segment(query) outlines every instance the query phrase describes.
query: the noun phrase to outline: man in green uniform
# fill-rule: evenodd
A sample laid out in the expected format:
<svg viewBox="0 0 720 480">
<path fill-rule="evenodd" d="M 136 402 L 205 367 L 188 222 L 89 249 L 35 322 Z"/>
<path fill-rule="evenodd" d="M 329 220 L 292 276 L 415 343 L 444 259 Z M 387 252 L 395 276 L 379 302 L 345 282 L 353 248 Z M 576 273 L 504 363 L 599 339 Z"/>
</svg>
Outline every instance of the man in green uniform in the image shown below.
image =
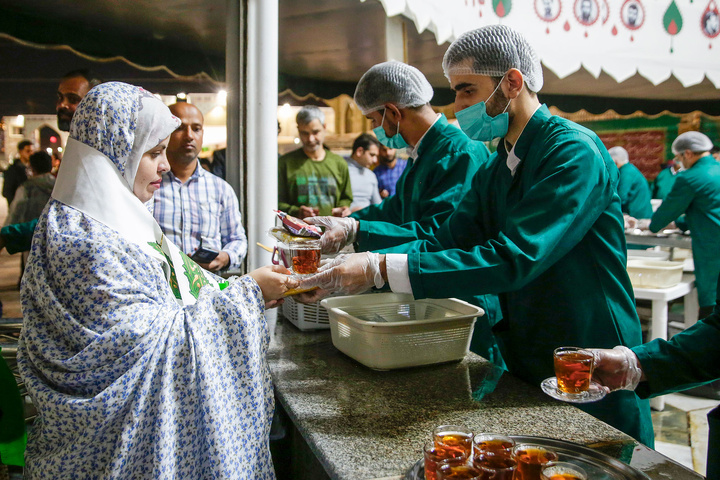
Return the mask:
<svg viewBox="0 0 720 480">
<path fill-rule="evenodd" d="M 434 112 L 429 103 L 434 93 L 432 87 L 422 73 L 414 67 L 397 61 L 391 61 L 375 65 L 362 76 L 356 87 L 354 99 L 363 114 L 372 121 L 374 132 L 382 144 L 392 148 L 410 147 L 411 165 L 405 169 L 396 186 L 396 193 L 379 204 L 369 206 L 352 214 L 350 218 L 319 217 L 307 218 L 307 222 L 328 227 L 322 239 L 324 253 L 335 253 L 349 243 L 355 243 L 356 251 L 372 251 L 395 246 L 397 251 L 402 251 L 402 244 L 420 238 L 432 238 L 439 227 L 450 215 L 470 189 L 473 176 L 481 165 L 487 162 L 490 154 L 483 143 L 472 141 L 458 128 L 449 124 L 444 115 Z M 499 306 L 496 296 L 467 296 L 464 300 L 474 302 L 487 312 L 476 329 L 471 349 L 494 362 L 499 356 L 489 328 L 499 319 Z"/>
<path fill-rule="evenodd" d="M 653 183 L 652 190 L 652 198 L 664 200 L 671 190 L 674 184 L 677 174 L 683 169 L 681 160 L 677 157 L 676 157 L 667 168 L 662 169 Z"/>
<path fill-rule="evenodd" d="M 716 294 L 716 304 L 712 314 L 681 333 L 676 334 L 670 341 L 656 339 L 648 343 L 628 349 L 623 347 L 616 347 L 611 350 L 603 349 L 593 350 L 595 359 L 594 379 L 611 391 L 619 389 L 634 390 L 637 395 L 643 398 L 687 390 L 714 380 L 720 380 L 720 287 Z M 720 478 L 720 407 L 717 407 L 708 414 L 709 435 L 706 477 L 710 479 Z"/>
<path fill-rule="evenodd" d="M 619 171 L 618 192 L 621 202 L 621 206 L 622 212 L 638 219 L 649 218 L 652 216 L 652 211 L 650 191 L 647 181 L 638 168 L 630 162 L 628 153 L 623 147 L 617 146 L 609 149 L 608 153 L 613 160 Z"/>
<path fill-rule="evenodd" d="M 542 86 L 542 68 L 535 52 L 521 35 L 504 25 L 491 25 L 461 35 L 446 52 L 443 65 L 456 96 L 455 107 L 459 123 L 472 139 L 502 138 L 497 151 L 474 177 L 472 188 L 449 219 L 439 229 L 435 239 L 415 242 L 406 254 L 359 253 L 353 255 L 301 283 L 301 289 L 316 285 L 322 289 L 353 293 L 387 282 L 393 291 L 412 293 L 417 298 L 496 293 L 500 296 L 503 318 L 493 329 L 500 339 L 503 358 L 514 375 L 539 386 L 542 380 L 553 375 L 553 349 L 563 345 L 612 347 L 619 344 L 633 347 L 642 343 L 641 331 L 627 271 L 623 219 L 617 190 L 618 172 L 601 141 L 592 131 L 553 115 L 538 101 L 536 93 Z M 583 404 L 579 407 L 652 447 L 654 442 L 649 403 L 630 392 L 616 392 L 595 403 Z"/>
<path fill-rule="evenodd" d="M 325 136 L 325 116 L 319 108 L 314 106 L 305 106 L 299 112 L 296 118 L 299 135 L 303 147 L 282 156 L 278 161 L 278 207 L 289 214 L 300 218 L 321 215 L 346 216 L 350 214 L 350 205 L 353 201 L 349 172 L 347 163 L 343 158 L 327 149 L 323 144 Z"/>
<path fill-rule="evenodd" d="M 711 140 L 702 133 L 691 131 L 679 135 L 672 145 L 673 153 L 681 156 L 685 170 L 679 173 L 669 194 L 652 217 L 648 228 L 656 233 L 665 227 L 674 220 L 680 228 L 687 226 L 691 233 L 694 264 L 701 318 L 709 315 L 713 308 L 718 276 L 720 272 L 720 164 L 708 153 L 712 146 Z M 684 214 L 685 222 L 677 219 Z"/>
</svg>

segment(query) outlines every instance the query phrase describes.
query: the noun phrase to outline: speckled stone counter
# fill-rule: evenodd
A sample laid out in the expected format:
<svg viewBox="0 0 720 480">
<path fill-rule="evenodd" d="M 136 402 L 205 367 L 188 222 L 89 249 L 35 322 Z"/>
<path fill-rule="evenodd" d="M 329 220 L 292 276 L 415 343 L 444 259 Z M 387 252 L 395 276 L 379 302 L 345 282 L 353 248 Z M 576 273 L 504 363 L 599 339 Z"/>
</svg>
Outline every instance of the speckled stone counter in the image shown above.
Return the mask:
<svg viewBox="0 0 720 480">
<path fill-rule="evenodd" d="M 636 443 L 632 438 L 572 406 L 549 398 L 538 387 L 527 384 L 507 374 L 502 375 L 488 362 L 471 352 L 462 362 L 382 372 L 371 370 L 341 353 L 333 346 L 329 330 L 304 333 L 281 317 L 274 326 L 269 359 L 278 401 L 330 478 L 339 480 L 400 479 L 422 455 L 422 446 L 436 426 L 443 424 L 460 424 L 479 432 L 550 437 L 579 443 L 620 458 L 648 474 L 649 478 L 696 479 L 701 477 Z"/>
</svg>

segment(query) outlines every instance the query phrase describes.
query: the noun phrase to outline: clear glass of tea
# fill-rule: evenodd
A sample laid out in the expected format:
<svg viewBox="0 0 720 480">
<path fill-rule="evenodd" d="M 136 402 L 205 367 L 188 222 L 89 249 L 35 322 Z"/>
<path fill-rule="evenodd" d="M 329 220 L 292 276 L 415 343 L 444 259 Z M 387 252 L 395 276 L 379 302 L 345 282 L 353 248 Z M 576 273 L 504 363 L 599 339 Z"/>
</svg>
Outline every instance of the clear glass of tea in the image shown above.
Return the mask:
<svg viewBox="0 0 720 480">
<path fill-rule="evenodd" d="M 513 480 L 514 475 L 517 467 L 517 462 L 511 453 L 504 450 L 498 450 L 496 451 L 487 451 L 474 458 L 474 466 L 481 470 L 483 480 Z"/>
<path fill-rule="evenodd" d="M 514 447 L 513 452 L 517 465 L 514 480 L 540 480 L 542 466 L 550 462 L 558 461 L 558 455 L 554 452 L 540 445 L 532 444 L 519 444 Z"/>
<path fill-rule="evenodd" d="M 303 275 L 316 273 L 320 266 L 321 252 L 320 240 L 308 241 L 288 244 L 288 256 L 292 264 L 291 268 L 294 273 Z"/>
<path fill-rule="evenodd" d="M 594 366 L 594 356 L 590 351 L 577 347 L 559 347 L 554 350 L 553 359 L 558 388 L 563 393 L 574 395 L 581 394 L 588 391 L 590 387 L 592 374 Z"/>
<path fill-rule="evenodd" d="M 508 456 L 512 456 L 512 450 L 515 445 L 515 441 L 511 437 L 503 435 L 488 433 L 478 433 L 473 438 L 473 453 L 475 457 L 487 452 L 497 452 L 504 453 Z"/>
<path fill-rule="evenodd" d="M 444 460 L 438 463 L 436 471 L 436 480 L 483 480 L 483 474 L 482 470 L 474 465 L 466 458 L 458 458 Z"/>
<path fill-rule="evenodd" d="M 462 453 L 469 459 L 472 455 L 472 448 L 473 431 L 466 427 L 457 425 L 442 425 L 435 428 L 433 432 L 433 438 L 437 446 L 449 449 L 457 450 Z"/>
<path fill-rule="evenodd" d="M 579 466 L 568 462 L 552 462 L 542 467 L 541 476 L 541 480 L 588 480 L 587 472 Z"/>
<path fill-rule="evenodd" d="M 427 480 L 437 480 L 436 471 L 440 462 L 450 459 L 459 459 L 465 461 L 468 459 L 461 450 L 453 448 L 449 449 L 436 445 L 435 440 L 430 440 L 424 446 L 424 456 L 425 478 Z"/>
</svg>

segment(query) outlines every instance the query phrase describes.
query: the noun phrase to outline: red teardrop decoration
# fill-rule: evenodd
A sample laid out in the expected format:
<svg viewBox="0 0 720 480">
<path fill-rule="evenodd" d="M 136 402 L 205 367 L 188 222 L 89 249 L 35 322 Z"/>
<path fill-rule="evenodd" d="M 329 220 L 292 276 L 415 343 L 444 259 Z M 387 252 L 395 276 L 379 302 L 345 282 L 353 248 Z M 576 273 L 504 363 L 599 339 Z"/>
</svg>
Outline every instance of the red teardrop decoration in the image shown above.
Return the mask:
<svg viewBox="0 0 720 480">
<path fill-rule="evenodd" d="M 570 26 L 569 21 L 566 20 L 566 21 L 563 28 L 564 28 L 565 31 L 569 31 L 570 30 Z"/>
<path fill-rule="evenodd" d="M 612 35 L 615 36 L 617 35 L 618 31 L 617 27 L 615 26 L 614 25 L 611 31 Z"/>
</svg>

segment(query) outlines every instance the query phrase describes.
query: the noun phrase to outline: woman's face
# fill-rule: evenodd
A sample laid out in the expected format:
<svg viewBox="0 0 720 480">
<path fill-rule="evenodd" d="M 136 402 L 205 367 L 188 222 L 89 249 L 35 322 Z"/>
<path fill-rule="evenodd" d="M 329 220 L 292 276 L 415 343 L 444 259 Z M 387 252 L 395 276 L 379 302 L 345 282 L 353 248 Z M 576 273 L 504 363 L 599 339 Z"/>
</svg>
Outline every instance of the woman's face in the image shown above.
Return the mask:
<svg viewBox="0 0 720 480">
<path fill-rule="evenodd" d="M 141 158 L 135 179 L 133 188 L 133 192 L 143 203 L 148 201 L 152 198 L 155 191 L 160 187 L 162 180 L 162 174 L 170 169 L 166 154 L 166 150 L 169 140 L 169 136 L 159 144 L 145 153 Z"/>
</svg>

